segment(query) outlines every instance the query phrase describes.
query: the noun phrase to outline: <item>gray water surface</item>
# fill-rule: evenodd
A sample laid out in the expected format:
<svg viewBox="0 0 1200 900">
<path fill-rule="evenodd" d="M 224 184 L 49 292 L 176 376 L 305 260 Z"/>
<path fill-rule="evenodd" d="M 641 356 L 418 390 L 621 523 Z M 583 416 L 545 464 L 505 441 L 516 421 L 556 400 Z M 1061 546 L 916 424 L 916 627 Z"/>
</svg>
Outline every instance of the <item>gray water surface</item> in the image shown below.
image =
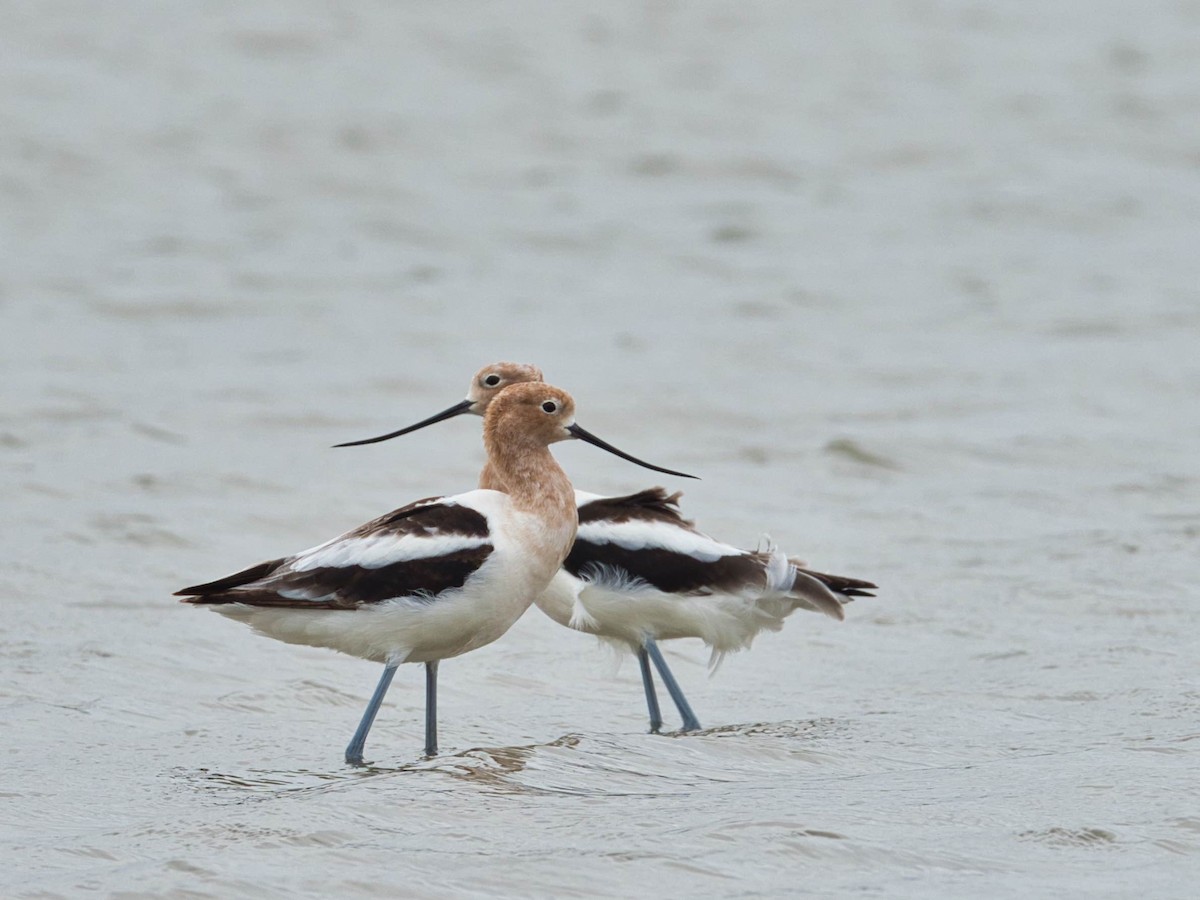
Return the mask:
<svg viewBox="0 0 1200 900">
<path fill-rule="evenodd" d="M 20 898 L 1015 896 L 1191 897 L 1200 874 L 1200 637 L 1195 606 L 1200 520 L 1200 228 L 1200 4 L 1193 2 L 1012 4 L 907 3 L 581 4 L 74 3 L 7 4 L 0 36 L 0 435 L 5 563 L 0 569 L 0 896 Z M 218 616 L 175 603 L 173 589 L 309 546 L 411 499 L 472 488 L 482 458 L 477 421 L 463 419 L 378 447 L 333 451 L 329 445 L 390 430 L 455 403 L 478 366 L 500 358 L 534 362 L 577 397 L 580 423 L 638 456 L 703 475 L 702 482 L 663 481 L 581 444 L 555 450 L 581 488 L 616 493 L 664 482 L 705 531 L 748 547 L 769 536 L 819 569 L 877 580 L 881 596 L 852 604 L 844 624 L 801 612 L 708 678 L 706 648 L 686 640 L 664 648 L 706 730 L 696 735 L 648 735 L 637 667 L 531 610 L 500 642 L 441 666 L 442 756 L 421 760 L 421 669 L 402 668 L 367 747 L 373 768 L 346 768 L 340 756 L 379 672 L 363 661 L 267 641 Z"/>
</svg>

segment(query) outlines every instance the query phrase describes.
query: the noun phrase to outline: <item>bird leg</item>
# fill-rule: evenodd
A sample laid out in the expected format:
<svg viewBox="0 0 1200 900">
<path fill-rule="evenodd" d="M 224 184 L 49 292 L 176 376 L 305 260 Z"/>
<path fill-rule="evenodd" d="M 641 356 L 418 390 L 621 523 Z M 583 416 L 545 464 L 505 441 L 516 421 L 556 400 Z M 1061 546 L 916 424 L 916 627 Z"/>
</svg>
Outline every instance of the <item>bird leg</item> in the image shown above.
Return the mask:
<svg viewBox="0 0 1200 900">
<path fill-rule="evenodd" d="M 661 653 L 656 643 L 653 639 L 648 638 L 644 643 L 644 650 L 657 668 L 662 679 L 683 720 L 681 731 L 685 732 L 700 730 L 701 726 Z"/>
<path fill-rule="evenodd" d="M 648 655 L 645 647 L 638 648 L 637 654 L 643 682 L 650 719 L 650 731 L 653 735 L 658 733 L 662 725 L 661 713 L 657 697 Z"/>
<path fill-rule="evenodd" d="M 425 754 L 428 758 L 438 755 L 437 736 L 437 682 L 438 660 L 425 662 L 426 674 L 426 689 Z"/>
<path fill-rule="evenodd" d="M 363 751 L 367 735 L 371 728 L 376 715 L 387 692 L 397 668 L 397 664 L 387 664 L 385 669 L 369 702 L 357 729 L 345 751 L 345 762 L 351 765 L 363 765 Z"/>
</svg>

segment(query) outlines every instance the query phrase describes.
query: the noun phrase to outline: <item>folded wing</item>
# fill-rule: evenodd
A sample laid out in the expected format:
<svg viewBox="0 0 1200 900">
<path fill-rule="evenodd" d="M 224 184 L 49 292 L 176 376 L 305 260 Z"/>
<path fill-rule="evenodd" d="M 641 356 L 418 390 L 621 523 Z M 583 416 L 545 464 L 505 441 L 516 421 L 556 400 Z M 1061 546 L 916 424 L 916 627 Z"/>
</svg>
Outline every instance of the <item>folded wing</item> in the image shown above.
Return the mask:
<svg viewBox="0 0 1200 900">
<path fill-rule="evenodd" d="M 777 550 L 749 551 L 718 541 L 699 531 L 678 512 L 678 493 L 668 495 L 661 487 L 619 497 L 588 497 L 579 505 L 579 535 L 563 567 L 573 575 L 591 583 L 627 584 L 641 582 L 665 593 L 685 595 L 725 594 L 742 595 L 757 593 L 790 594 L 806 606 L 842 619 L 841 604 L 859 596 L 873 596 L 868 592 L 876 587 L 870 582 L 807 570 L 798 560 L 789 560 Z"/>
<path fill-rule="evenodd" d="M 485 514 L 452 498 L 430 498 L 403 507 L 323 544 L 293 556 L 265 562 L 213 582 L 192 586 L 176 592 L 185 602 L 197 604 L 226 604 L 313 609 L 352 609 L 401 597 L 413 597 L 430 600 L 447 591 L 461 588 L 494 551 Z"/>
</svg>

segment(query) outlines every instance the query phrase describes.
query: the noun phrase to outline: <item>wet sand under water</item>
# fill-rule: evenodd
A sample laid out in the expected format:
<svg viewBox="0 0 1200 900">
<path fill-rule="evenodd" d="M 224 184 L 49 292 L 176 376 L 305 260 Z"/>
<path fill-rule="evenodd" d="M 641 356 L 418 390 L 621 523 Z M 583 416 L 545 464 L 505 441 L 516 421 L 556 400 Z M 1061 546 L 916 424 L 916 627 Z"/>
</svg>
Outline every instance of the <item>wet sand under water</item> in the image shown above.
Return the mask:
<svg viewBox="0 0 1200 900">
<path fill-rule="evenodd" d="M 6 564 L 0 570 L 0 894 L 6 897 L 914 896 L 1190 897 L 1200 873 L 1200 638 L 1195 609 L 1200 500 L 1198 176 L 1200 3 L 1060 4 L 1048 10 L 895 3 L 862 17 L 841 4 L 555 5 L 454 10 L 369 3 L 341 13 L 319 4 L 47 4 L 13 16 L 0 37 L 0 219 L 6 247 L 0 278 L 0 460 Z M 471 488 L 482 457 L 476 421 L 460 420 L 380 447 L 332 451 L 329 445 L 398 427 L 459 400 L 472 370 L 499 357 L 535 362 L 577 397 L 580 423 L 635 454 L 704 476 L 684 488 L 684 511 L 719 538 L 752 546 L 764 532 L 820 569 L 877 580 L 881 597 L 853 603 L 843 624 L 801 612 L 708 678 L 706 649 L 688 640 L 664 647 L 706 731 L 648 736 L 637 667 L 532 611 L 498 643 L 441 666 L 441 757 L 421 760 L 421 669 L 401 669 L 357 771 L 339 760 L 379 671 L 365 662 L 267 641 L 218 616 L 175 604 L 171 590 L 313 544 L 413 498 Z M 591 447 L 555 450 L 582 488 L 618 493 L 658 482 Z"/>
</svg>

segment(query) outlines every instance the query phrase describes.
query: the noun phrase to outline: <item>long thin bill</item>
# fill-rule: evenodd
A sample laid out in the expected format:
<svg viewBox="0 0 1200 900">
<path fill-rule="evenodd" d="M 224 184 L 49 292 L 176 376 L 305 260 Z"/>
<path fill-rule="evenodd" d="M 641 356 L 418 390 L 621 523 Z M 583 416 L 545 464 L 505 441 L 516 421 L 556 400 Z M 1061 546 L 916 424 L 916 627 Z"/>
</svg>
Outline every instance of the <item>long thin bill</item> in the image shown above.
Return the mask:
<svg viewBox="0 0 1200 900">
<path fill-rule="evenodd" d="M 333 446 L 338 448 L 363 445 L 381 442 L 415 431 L 428 426 L 469 412 L 474 402 L 467 399 L 433 416 L 412 425 L 393 432 L 372 438 L 338 444 Z"/>
<path fill-rule="evenodd" d="M 650 464 L 620 450 L 595 436 L 578 425 L 574 424 L 566 429 L 577 438 L 607 451 L 619 457 L 650 470 L 682 477 L 698 479 L 696 476 Z"/>
</svg>

